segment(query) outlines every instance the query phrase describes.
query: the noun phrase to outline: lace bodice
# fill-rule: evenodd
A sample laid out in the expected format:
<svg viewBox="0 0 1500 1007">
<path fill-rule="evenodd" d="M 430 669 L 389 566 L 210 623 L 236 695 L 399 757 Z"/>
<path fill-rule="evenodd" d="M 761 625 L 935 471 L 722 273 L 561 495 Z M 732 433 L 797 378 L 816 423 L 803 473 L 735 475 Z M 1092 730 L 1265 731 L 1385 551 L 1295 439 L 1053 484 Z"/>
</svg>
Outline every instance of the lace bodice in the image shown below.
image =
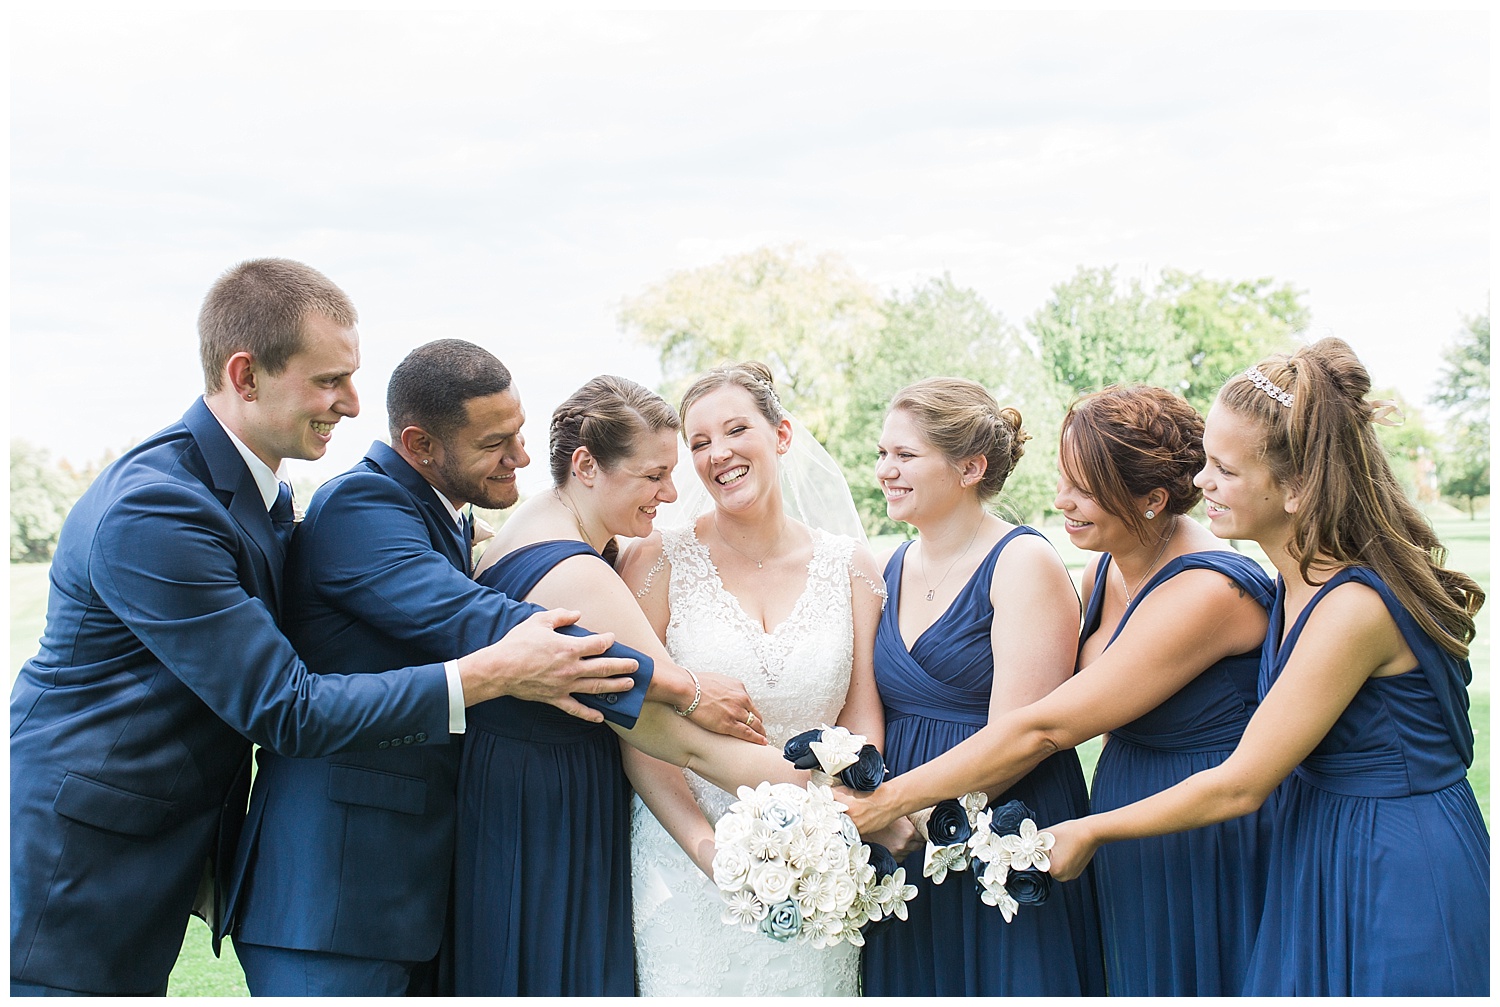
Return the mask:
<svg viewBox="0 0 1500 1007">
<path fill-rule="evenodd" d="M 805 587 L 788 617 L 768 634 L 725 588 L 706 548 L 688 527 L 663 532 L 663 561 L 670 566 L 668 651 L 684 667 L 732 676 L 742 681 L 762 712 L 770 744 L 780 746 L 796 732 L 837 720 L 848 690 L 853 664 L 853 620 L 850 571 L 854 540 L 816 531 Z M 728 926 L 721 921 L 722 904 L 715 886 L 691 862 L 637 797 L 632 806 L 632 863 L 638 985 L 642 995 L 723 996 L 855 995 L 858 982 L 858 950 L 846 944 L 824 949 L 775 941 Z M 736 798 L 690 772 L 683 772 L 708 821 L 716 822 Z"/>
<path fill-rule="evenodd" d="M 763 714 L 769 743 L 778 747 L 803 730 L 836 720 L 848 691 L 853 659 L 853 621 L 849 570 L 854 540 L 814 530 L 814 549 L 804 589 L 788 617 L 769 633 L 743 610 L 738 599 L 725 588 L 707 550 L 690 527 L 663 532 L 663 550 L 671 569 L 669 600 L 671 614 L 666 637 L 668 651 L 681 666 L 723 674 L 741 680 Z M 686 777 L 710 821 L 715 823 L 734 798 L 689 772 Z"/>
</svg>

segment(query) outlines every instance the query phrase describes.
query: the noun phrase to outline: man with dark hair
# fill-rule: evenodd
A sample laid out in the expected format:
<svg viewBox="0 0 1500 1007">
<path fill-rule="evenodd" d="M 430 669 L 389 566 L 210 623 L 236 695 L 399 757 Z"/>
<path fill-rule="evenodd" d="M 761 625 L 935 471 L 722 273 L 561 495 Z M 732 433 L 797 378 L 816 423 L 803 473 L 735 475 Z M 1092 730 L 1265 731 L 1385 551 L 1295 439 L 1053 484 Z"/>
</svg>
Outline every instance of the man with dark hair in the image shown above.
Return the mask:
<svg viewBox="0 0 1500 1007">
<path fill-rule="evenodd" d="M 11 993 L 24 995 L 163 994 L 191 912 L 202 912 L 222 932 L 227 897 L 218 874 L 233 854 L 244 813 L 252 741 L 295 757 L 383 750 L 395 746 L 444 748 L 465 705 L 508 694 L 580 709 L 568 693 L 631 689 L 635 661 L 600 657 L 611 637 L 563 638 L 553 628 L 576 619 L 576 613 L 545 613 L 520 622 L 526 611 L 469 650 L 455 649 L 386 673 L 322 677 L 309 672 L 276 624 L 285 607 L 281 566 L 292 525 L 290 491 L 274 474 L 284 458 L 319 458 L 337 422 L 359 411 L 351 376 L 360 362 L 354 310 L 342 292 L 313 269 L 281 259 L 244 262 L 221 277 L 203 305 L 201 347 L 210 389 L 182 418 L 109 465 L 74 507 L 64 526 L 52 567 L 47 621 L 39 653 L 21 668 L 13 689 L 11 743 Z M 378 653 L 358 671 L 389 667 L 394 655 Z"/>
<path fill-rule="evenodd" d="M 325 484 L 314 496 L 287 559 L 288 634 L 313 670 L 324 673 L 358 672 L 378 656 L 416 663 L 492 636 L 517 608 L 529 608 L 471 580 L 471 520 L 461 510 L 468 504 L 501 509 L 516 503 L 515 471 L 529 463 L 521 428 L 525 416 L 508 370 L 491 353 L 471 343 L 447 338 L 417 348 L 394 369 L 386 395 L 391 445 L 376 441 L 359 464 Z M 262 751 L 246 829 L 237 859 L 236 946 L 252 995 L 391 995 L 444 991 L 434 967 L 448 918 L 455 838 L 458 750 L 457 746 L 347 754 L 316 760 L 283 758 Z M 648 693 L 684 709 L 694 702 L 695 684 L 679 669 L 657 668 L 654 675 L 638 674 L 636 690 L 603 697 L 605 716 L 629 728 Z M 743 686 L 718 676 L 705 676 L 695 721 L 721 733 L 744 733 Z"/>
</svg>

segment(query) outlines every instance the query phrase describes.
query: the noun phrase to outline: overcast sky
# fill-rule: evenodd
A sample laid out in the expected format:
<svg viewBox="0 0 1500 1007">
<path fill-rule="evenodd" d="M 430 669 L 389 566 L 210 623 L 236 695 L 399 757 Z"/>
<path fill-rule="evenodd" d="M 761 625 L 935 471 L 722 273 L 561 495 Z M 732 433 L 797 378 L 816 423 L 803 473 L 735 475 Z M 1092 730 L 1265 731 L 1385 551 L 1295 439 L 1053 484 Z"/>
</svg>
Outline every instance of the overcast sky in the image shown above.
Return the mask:
<svg viewBox="0 0 1500 1007">
<path fill-rule="evenodd" d="M 839 253 L 882 292 L 906 288 L 945 271 L 1019 325 L 1079 266 L 1117 266 L 1122 277 L 1150 279 L 1167 265 L 1230 280 L 1270 276 L 1304 290 L 1317 332 L 1349 339 L 1381 382 L 1423 402 L 1463 317 L 1487 310 L 1489 291 L 1489 21 L 1484 13 L 685 14 L 93 13 L 12 17 L 12 433 L 79 462 L 127 445 L 178 418 L 201 388 L 194 323 L 201 296 L 223 268 L 256 255 L 290 256 L 320 268 L 350 293 L 361 312 L 363 415 L 340 425 L 327 460 L 295 471 L 300 478 L 324 479 L 356 460 L 384 427 L 383 389 L 391 368 L 414 345 L 452 335 L 490 346 L 516 373 L 534 448 L 543 448 L 547 413 L 578 384 L 604 370 L 656 382 L 654 357 L 618 331 L 618 304 L 671 272 L 771 243 Z M 524 488 L 545 482 L 539 463 Z"/>
</svg>

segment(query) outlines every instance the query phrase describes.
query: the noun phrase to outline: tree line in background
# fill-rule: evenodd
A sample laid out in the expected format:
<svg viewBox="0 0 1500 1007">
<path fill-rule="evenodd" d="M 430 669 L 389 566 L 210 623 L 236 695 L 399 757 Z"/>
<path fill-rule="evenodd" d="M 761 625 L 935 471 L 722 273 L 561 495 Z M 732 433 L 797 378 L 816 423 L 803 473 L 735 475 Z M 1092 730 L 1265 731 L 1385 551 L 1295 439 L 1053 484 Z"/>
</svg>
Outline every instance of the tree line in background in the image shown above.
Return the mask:
<svg viewBox="0 0 1500 1007">
<path fill-rule="evenodd" d="M 795 247 L 763 248 L 671 275 L 622 305 L 620 324 L 656 350 L 664 377 L 663 395 L 675 402 L 694 375 L 726 361 L 757 359 L 771 366 L 782 400 L 842 465 L 866 525 L 872 533 L 895 531 L 873 476 L 874 448 L 890 396 L 909 382 L 939 374 L 972 378 L 1022 413 L 1033 440 L 999 502 L 1016 520 L 1035 520 L 1049 509 L 1057 479 L 1054 461 L 1060 421 L 1073 398 L 1112 383 L 1147 383 L 1172 389 L 1205 414 L 1224 379 L 1271 352 L 1290 350 L 1310 317 L 1299 290 L 1270 279 L 1227 281 L 1167 268 L 1151 284 L 1118 278 L 1113 268 L 1078 268 L 1019 328 L 980 297 L 945 275 L 885 297 L 835 254 L 810 255 Z M 1487 311 L 1467 321 L 1444 355 L 1444 368 L 1430 402 L 1445 418 L 1441 437 L 1427 426 L 1419 409 L 1387 390 L 1405 414 L 1404 425 L 1379 428 L 1398 475 L 1416 500 L 1431 503 L 1442 493 L 1463 501 L 1473 517 L 1476 501 L 1489 496 L 1489 320 Z M 11 561 L 49 561 L 66 512 L 107 460 L 78 471 L 23 441 L 11 442 Z"/>
<path fill-rule="evenodd" d="M 696 374 L 726 360 L 760 359 L 772 368 L 782 400 L 827 447 L 844 469 L 867 528 L 873 533 L 895 531 L 872 473 L 875 446 L 889 399 L 901 386 L 938 373 L 967 377 L 986 385 L 1002 404 L 1018 407 L 1034 439 L 1000 500 L 1017 520 L 1035 520 L 1051 507 L 1056 477 L 1054 460 L 1060 422 L 1074 398 L 1112 383 L 1145 383 L 1173 389 L 1204 414 L 1225 379 L 1271 352 L 1290 351 L 1310 319 L 1300 291 L 1271 279 L 1228 281 L 1166 268 L 1152 284 L 1118 278 L 1113 268 L 1078 268 L 1020 327 L 947 275 L 884 297 L 835 254 L 810 256 L 795 248 L 761 248 L 702 268 L 677 272 L 624 304 L 620 323 L 657 351 L 671 401 Z M 1489 494 L 1489 323 L 1487 314 L 1468 320 L 1448 353 L 1433 402 L 1448 417 L 1444 437 L 1428 428 L 1417 408 L 1390 389 L 1379 394 L 1400 405 L 1405 423 L 1379 429 L 1398 474 L 1414 498 L 1431 504 L 1441 491 L 1473 504 Z"/>
</svg>

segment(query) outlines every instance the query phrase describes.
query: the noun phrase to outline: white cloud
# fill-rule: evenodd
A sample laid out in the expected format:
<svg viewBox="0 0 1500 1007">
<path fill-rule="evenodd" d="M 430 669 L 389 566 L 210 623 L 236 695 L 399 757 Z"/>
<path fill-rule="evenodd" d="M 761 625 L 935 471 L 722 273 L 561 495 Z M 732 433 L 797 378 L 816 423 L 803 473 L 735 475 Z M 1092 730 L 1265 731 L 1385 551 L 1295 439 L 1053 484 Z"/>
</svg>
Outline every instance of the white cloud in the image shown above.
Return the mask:
<svg viewBox="0 0 1500 1007">
<path fill-rule="evenodd" d="M 537 447 L 551 407 L 599 368 L 654 379 L 649 353 L 623 341 L 613 321 L 619 301 L 667 273 L 769 242 L 842 252 L 871 281 L 894 290 L 946 271 L 1019 324 L 1079 265 L 1118 265 L 1123 276 L 1147 276 L 1167 265 L 1234 279 L 1271 276 L 1306 290 L 1317 321 L 1355 343 L 1380 381 L 1425 398 L 1437 353 L 1462 313 L 1484 309 L 1489 285 L 1488 42 L 1484 14 L 773 13 L 737 14 L 90 13 L 16 16 L 12 24 L 12 409 L 15 434 L 85 458 L 147 434 L 179 413 L 196 390 L 193 323 L 199 299 L 219 270 L 242 258 L 273 253 L 310 261 L 348 289 L 363 313 L 365 415 L 339 433 L 323 476 L 349 464 L 383 425 L 380 394 L 390 369 L 412 345 L 458 334 L 492 346 L 518 373 Z"/>
</svg>

